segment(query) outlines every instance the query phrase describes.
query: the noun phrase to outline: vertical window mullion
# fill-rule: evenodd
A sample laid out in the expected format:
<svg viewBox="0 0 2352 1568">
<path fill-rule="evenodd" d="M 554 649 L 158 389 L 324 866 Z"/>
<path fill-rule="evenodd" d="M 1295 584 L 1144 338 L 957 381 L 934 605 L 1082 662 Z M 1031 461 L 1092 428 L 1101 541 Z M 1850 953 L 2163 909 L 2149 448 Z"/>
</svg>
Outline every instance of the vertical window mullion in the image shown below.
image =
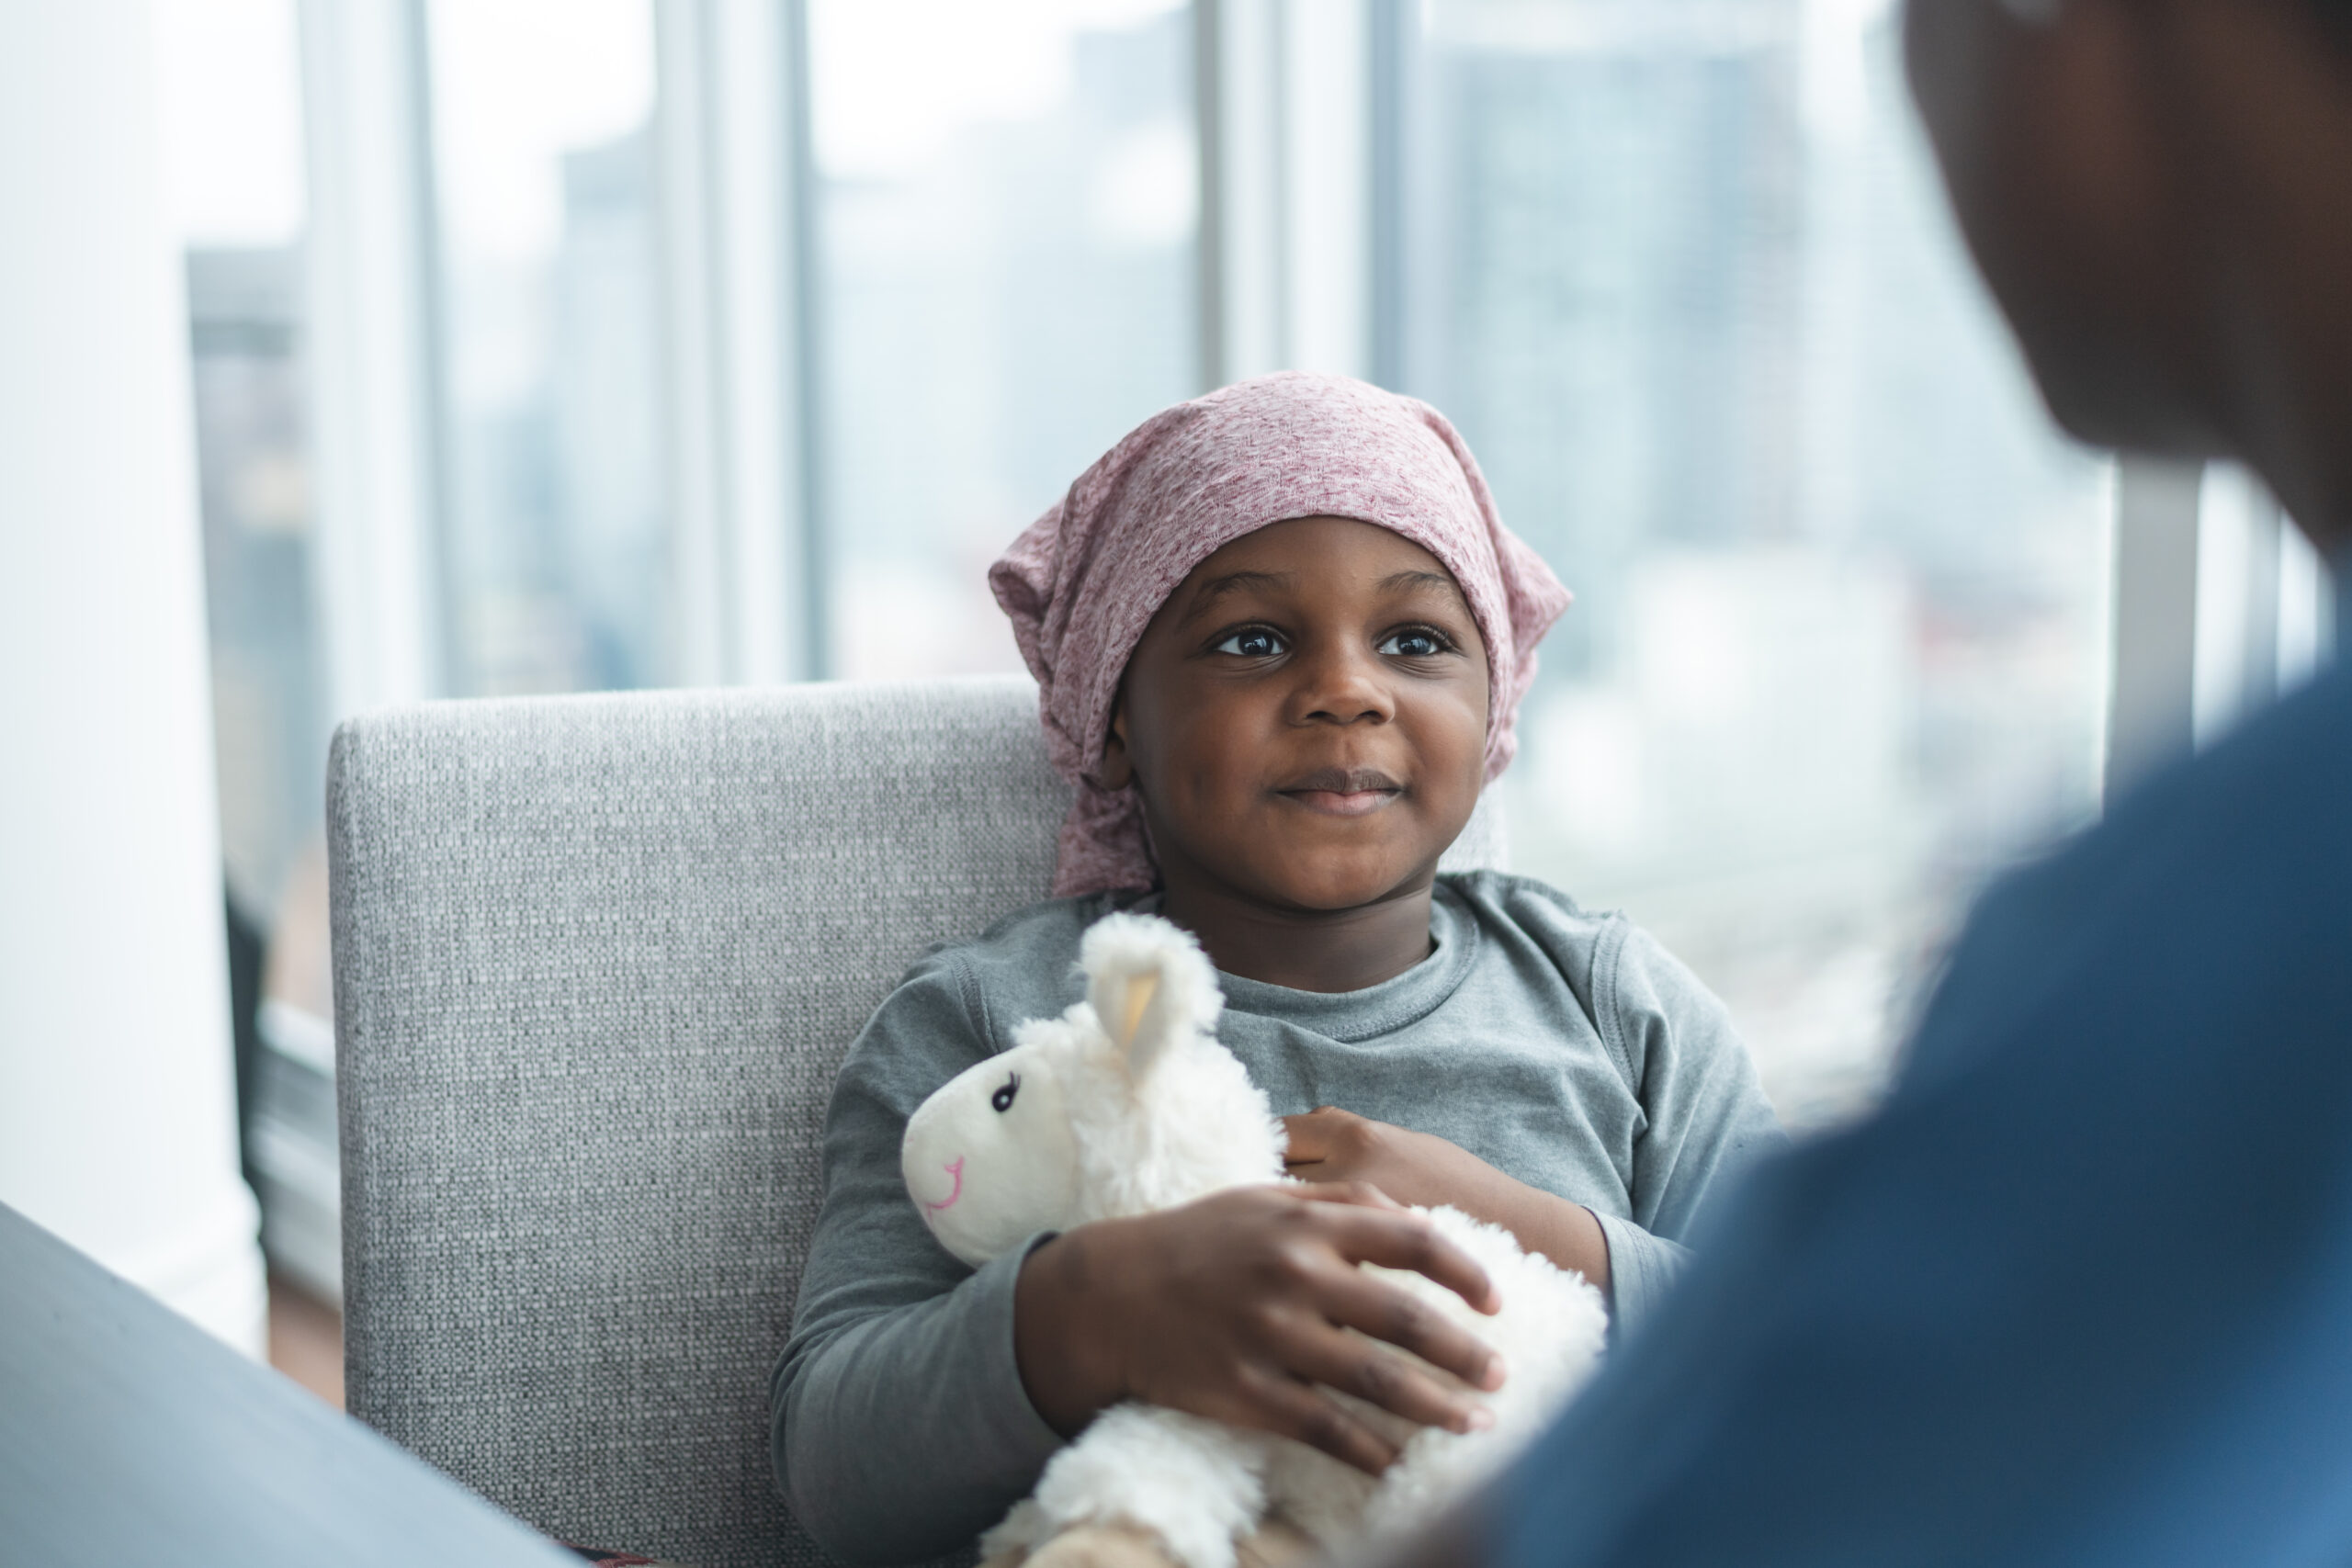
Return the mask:
<svg viewBox="0 0 2352 1568">
<path fill-rule="evenodd" d="M 793 494 L 798 503 L 797 607 L 801 620 L 797 671 L 806 680 L 828 679 L 832 667 L 833 581 L 823 386 L 827 342 L 822 330 L 825 279 L 820 242 L 808 0 L 779 0 L 782 33 L 779 44 L 788 189 L 785 205 L 790 372 L 788 421 L 797 457 Z"/>
<path fill-rule="evenodd" d="M 334 719 L 368 707 L 444 694 L 455 678 L 445 623 L 449 611 L 439 534 L 446 513 L 441 456 L 423 0 L 302 0 L 300 12 L 310 220 L 304 253 L 307 335 L 317 473 L 315 566 Z"/>
<path fill-rule="evenodd" d="M 2140 777 L 2190 750 L 2194 738 L 2199 525 L 2203 464 L 2128 456 L 2120 464 L 2116 491 L 2115 590 L 2104 792 L 2110 802 Z"/>
</svg>

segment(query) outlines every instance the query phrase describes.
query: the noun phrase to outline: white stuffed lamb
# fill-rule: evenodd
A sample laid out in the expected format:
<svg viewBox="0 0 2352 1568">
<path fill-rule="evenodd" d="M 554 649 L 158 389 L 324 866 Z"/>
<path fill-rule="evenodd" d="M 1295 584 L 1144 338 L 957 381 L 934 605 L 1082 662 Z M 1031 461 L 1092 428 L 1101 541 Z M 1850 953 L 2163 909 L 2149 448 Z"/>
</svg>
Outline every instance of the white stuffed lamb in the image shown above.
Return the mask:
<svg viewBox="0 0 2352 1568">
<path fill-rule="evenodd" d="M 901 1148 L 904 1179 L 928 1225 L 950 1252 L 976 1268 L 1039 1232 L 1169 1208 L 1229 1187 L 1284 1180 L 1284 1130 L 1242 1066 L 1214 1036 L 1222 999 L 1213 969 L 1190 936 L 1160 919 L 1117 914 L 1093 926 L 1080 947 L 1088 996 L 1060 1018 L 1023 1023 L 1012 1049 L 970 1067 L 925 1100 L 910 1121 Z M 1303 1444 L 1157 1407 L 1130 1403 L 1107 1411 L 1050 1462 L 1035 1492 L 983 1541 L 987 1554 L 1036 1546 L 1077 1524 L 1136 1526 L 1155 1534 L 1182 1568 L 1233 1568 L 1236 1540 L 1277 1517 L 1330 1548 L 1362 1530 L 1418 1523 L 1517 1452 L 1592 1369 L 1606 1335 L 1605 1306 L 1589 1283 L 1521 1250 L 1510 1234 L 1444 1207 L 1422 1212 L 1487 1271 L 1503 1298 L 1500 1314 L 1488 1318 L 1419 1273 L 1374 1270 L 1467 1327 L 1501 1354 L 1509 1374 L 1502 1389 L 1481 1397 L 1495 1421 L 1472 1436 L 1422 1427 L 1329 1390 L 1402 1450 L 1378 1482 Z"/>
</svg>

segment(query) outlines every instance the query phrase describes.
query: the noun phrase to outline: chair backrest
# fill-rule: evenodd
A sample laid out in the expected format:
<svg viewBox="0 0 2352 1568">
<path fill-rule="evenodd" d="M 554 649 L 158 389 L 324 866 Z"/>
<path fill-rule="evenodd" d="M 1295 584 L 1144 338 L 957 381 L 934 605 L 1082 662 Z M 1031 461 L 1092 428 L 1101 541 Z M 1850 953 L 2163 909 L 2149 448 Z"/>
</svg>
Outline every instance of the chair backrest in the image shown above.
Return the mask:
<svg viewBox="0 0 2352 1568">
<path fill-rule="evenodd" d="M 346 1395 L 352 1413 L 527 1521 L 558 1536 L 718 1568 L 827 1561 L 782 1509 L 767 1467 L 766 1378 L 786 1336 L 819 1193 L 821 1120 L 841 1055 L 911 958 L 1044 896 L 1068 789 L 1048 771 L 1027 682 L 985 680 L 424 705 L 352 720 L 335 737 L 329 784 L 344 1217 Z M 1448 863 L 1499 863 L 1498 826 L 1485 811 Z"/>
</svg>

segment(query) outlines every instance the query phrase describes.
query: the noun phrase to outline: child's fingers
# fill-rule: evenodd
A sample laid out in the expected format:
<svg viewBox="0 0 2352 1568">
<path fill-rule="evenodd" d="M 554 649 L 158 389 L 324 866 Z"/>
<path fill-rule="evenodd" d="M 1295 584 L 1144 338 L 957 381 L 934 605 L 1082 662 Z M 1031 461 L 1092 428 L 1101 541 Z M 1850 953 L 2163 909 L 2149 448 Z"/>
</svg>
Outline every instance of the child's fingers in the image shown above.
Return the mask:
<svg viewBox="0 0 2352 1568">
<path fill-rule="evenodd" d="M 1344 1164 L 1363 1161 L 1375 1152 L 1383 1135 L 1396 1131 L 1349 1111 L 1324 1105 L 1310 1111 L 1283 1117 L 1285 1131 L 1285 1158 L 1291 1162 L 1333 1161 Z"/>
<path fill-rule="evenodd" d="M 1485 1269 L 1464 1251 L 1442 1236 L 1424 1216 L 1408 1212 L 1374 1212 L 1374 1207 L 1357 1209 L 1341 1208 L 1329 1215 L 1334 1243 L 1350 1260 L 1419 1273 L 1461 1296 L 1474 1310 L 1491 1314 L 1500 1309 L 1500 1299 Z M 1308 1188 L 1302 1196 L 1316 1199 L 1328 1190 Z"/>
<path fill-rule="evenodd" d="M 1374 1209 L 1402 1213 L 1406 1207 L 1371 1183 L 1359 1180 L 1317 1181 L 1310 1172 L 1305 1179 L 1311 1184 L 1297 1191 L 1295 1196 L 1310 1201 L 1354 1205 Z"/>
<path fill-rule="evenodd" d="M 1288 1115 L 1282 1118 L 1286 1134 L 1285 1157 L 1287 1161 L 1295 1163 L 1321 1157 L 1316 1118 L 1311 1113 Z"/>
<path fill-rule="evenodd" d="M 1329 1107 L 1319 1107 L 1313 1111 L 1283 1117 L 1287 1139 L 1285 1157 L 1289 1163 L 1310 1163 L 1329 1158 L 1338 1120 Z"/>
<path fill-rule="evenodd" d="M 1447 1391 L 1423 1371 L 1365 1337 L 1317 1325 L 1314 1333 L 1302 1337 L 1287 1357 L 1292 1371 L 1313 1381 L 1350 1394 L 1418 1424 L 1464 1433 L 1478 1428 L 1487 1418 L 1482 1405 Z"/>
<path fill-rule="evenodd" d="M 1459 1378 L 1472 1387 L 1490 1391 L 1501 1385 L 1506 1372 L 1500 1359 L 1489 1346 L 1426 1303 L 1384 1280 L 1352 1270 L 1330 1281 L 1323 1292 L 1325 1309 L 1331 1321 L 1396 1346 Z"/>
<path fill-rule="evenodd" d="M 1372 1475 L 1380 1475 L 1396 1457 L 1397 1450 L 1354 1417 L 1297 1379 L 1271 1372 L 1244 1371 L 1241 1392 L 1250 1405 L 1250 1424 L 1307 1444 Z"/>
</svg>

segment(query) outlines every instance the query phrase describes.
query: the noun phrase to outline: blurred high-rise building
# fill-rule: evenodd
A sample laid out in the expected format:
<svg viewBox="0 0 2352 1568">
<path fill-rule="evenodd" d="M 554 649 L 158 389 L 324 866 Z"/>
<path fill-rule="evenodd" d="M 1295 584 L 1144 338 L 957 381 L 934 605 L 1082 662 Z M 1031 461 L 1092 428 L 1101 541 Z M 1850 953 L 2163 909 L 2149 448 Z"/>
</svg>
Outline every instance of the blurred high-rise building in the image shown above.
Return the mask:
<svg viewBox="0 0 2352 1568">
<path fill-rule="evenodd" d="M 1197 393 L 1197 196 L 1188 9 L 1181 5 L 1122 3 L 1063 7 L 1069 16 L 1004 31 L 1007 74 L 1034 82 L 1021 101 L 941 107 L 933 76 L 951 61 L 899 59 L 905 71 L 869 83 L 858 71 L 865 29 L 881 29 L 909 0 L 819 0 L 813 10 L 823 255 L 827 536 L 832 558 L 834 660 L 840 674 L 867 676 L 1019 668 L 1012 638 L 984 584 L 988 562 L 1120 434 L 1158 408 Z M 908 120 L 933 123 L 930 137 L 900 142 Z"/>
<path fill-rule="evenodd" d="M 1579 600 L 1546 645 L 1513 812 L 1521 863 L 1597 902 L 1625 904 L 1735 1000 L 1769 1071 L 1815 1101 L 1782 1108 L 1801 1122 L 1840 1113 L 1866 1099 L 1914 986 L 1970 888 L 2023 846 L 2080 820 L 2095 803 L 2104 535 L 2100 467 L 2052 434 L 1951 227 L 1898 70 L 1895 9 L 1880 0 L 1436 0 L 1407 83 L 1407 380 L 1453 415 L 1482 458 L 1507 519 L 1556 566 Z"/>
</svg>

